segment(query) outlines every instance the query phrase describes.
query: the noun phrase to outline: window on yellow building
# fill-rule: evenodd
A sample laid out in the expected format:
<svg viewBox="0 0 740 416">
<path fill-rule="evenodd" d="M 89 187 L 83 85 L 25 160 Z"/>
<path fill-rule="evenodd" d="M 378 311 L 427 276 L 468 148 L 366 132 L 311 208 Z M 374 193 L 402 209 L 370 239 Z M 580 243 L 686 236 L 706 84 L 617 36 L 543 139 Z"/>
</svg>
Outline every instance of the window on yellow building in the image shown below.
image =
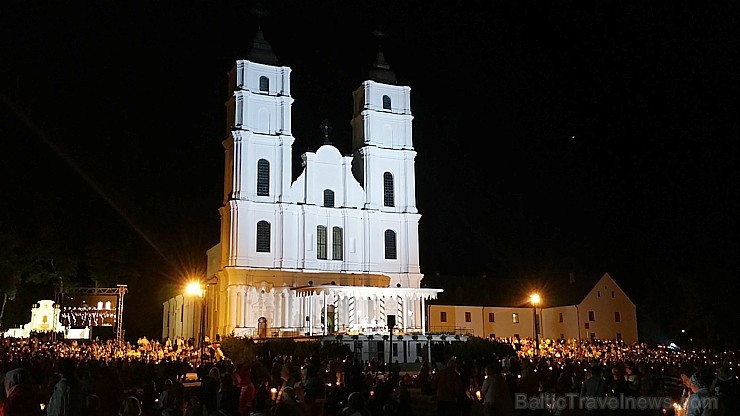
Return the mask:
<svg viewBox="0 0 740 416">
<path fill-rule="evenodd" d="M 488 321 L 491 322 L 495 322 L 495 314 L 492 312 L 488 314 Z"/>
<path fill-rule="evenodd" d="M 618 310 L 616 313 L 615 311 L 615 322 L 619 323 L 620 321 L 621 323 L 621 314 Z"/>
<path fill-rule="evenodd" d="M 513 313 L 512 316 L 512 320 L 514 324 L 518 324 L 519 322 L 519 314 L 517 313 Z"/>
<path fill-rule="evenodd" d="M 472 320 L 471 312 L 465 312 L 465 322 L 471 322 Z"/>
<path fill-rule="evenodd" d="M 447 313 L 445 312 L 440 312 L 440 321 L 443 322 L 447 322 Z"/>
<path fill-rule="evenodd" d="M 589 322 L 590 321 L 595 321 L 595 312 L 593 311 L 588 311 Z"/>
</svg>

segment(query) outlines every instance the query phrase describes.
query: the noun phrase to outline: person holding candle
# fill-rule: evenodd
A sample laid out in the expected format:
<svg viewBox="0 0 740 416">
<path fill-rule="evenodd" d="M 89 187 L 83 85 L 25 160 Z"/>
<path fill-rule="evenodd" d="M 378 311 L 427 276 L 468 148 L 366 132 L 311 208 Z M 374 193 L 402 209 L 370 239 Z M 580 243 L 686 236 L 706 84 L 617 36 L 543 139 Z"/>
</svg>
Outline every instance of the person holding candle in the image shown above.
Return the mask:
<svg viewBox="0 0 740 416">
<path fill-rule="evenodd" d="M 702 369 L 691 376 L 690 380 L 692 393 L 688 401 L 688 405 L 686 408 L 686 416 L 721 416 L 718 407 L 718 402 L 717 398 L 713 396 L 709 390 L 709 387 L 712 383 L 714 379 L 714 372 L 710 369 Z"/>
<path fill-rule="evenodd" d="M 481 387 L 480 396 L 483 401 L 483 410 L 484 416 L 509 416 L 515 414 L 513 405 L 507 384 L 502 374 L 502 368 L 500 362 L 496 361 L 492 364 L 487 366 L 485 370 L 485 378 Z"/>
</svg>

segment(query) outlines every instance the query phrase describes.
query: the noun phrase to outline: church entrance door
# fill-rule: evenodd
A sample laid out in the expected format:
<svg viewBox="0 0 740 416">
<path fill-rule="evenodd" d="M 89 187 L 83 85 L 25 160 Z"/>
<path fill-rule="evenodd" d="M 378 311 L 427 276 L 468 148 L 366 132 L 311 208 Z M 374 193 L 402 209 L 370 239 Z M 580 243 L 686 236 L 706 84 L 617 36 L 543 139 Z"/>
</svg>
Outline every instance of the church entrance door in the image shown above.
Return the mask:
<svg viewBox="0 0 740 416">
<path fill-rule="evenodd" d="M 266 338 L 267 336 L 267 319 L 264 317 L 260 317 L 258 320 L 258 325 L 257 329 L 258 337 L 261 338 Z"/>
</svg>

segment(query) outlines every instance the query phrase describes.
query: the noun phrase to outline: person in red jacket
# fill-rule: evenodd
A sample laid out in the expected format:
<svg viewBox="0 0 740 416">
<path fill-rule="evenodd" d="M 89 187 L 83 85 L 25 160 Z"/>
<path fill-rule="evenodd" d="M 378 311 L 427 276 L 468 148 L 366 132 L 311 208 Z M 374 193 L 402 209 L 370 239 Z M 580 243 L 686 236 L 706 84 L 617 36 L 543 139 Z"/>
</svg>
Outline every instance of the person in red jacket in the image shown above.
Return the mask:
<svg viewBox="0 0 740 416">
<path fill-rule="evenodd" d="M 20 368 L 6 372 L 4 383 L 7 398 L 3 403 L 0 409 L 0 416 L 34 416 L 41 415 L 40 398 L 33 389 L 30 371 Z"/>
<path fill-rule="evenodd" d="M 254 400 L 256 396 L 256 388 L 252 381 L 250 367 L 245 364 L 240 364 L 234 373 L 234 380 L 237 386 L 240 390 L 238 409 L 240 416 L 249 416 L 252 410 Z"/>
</svg>

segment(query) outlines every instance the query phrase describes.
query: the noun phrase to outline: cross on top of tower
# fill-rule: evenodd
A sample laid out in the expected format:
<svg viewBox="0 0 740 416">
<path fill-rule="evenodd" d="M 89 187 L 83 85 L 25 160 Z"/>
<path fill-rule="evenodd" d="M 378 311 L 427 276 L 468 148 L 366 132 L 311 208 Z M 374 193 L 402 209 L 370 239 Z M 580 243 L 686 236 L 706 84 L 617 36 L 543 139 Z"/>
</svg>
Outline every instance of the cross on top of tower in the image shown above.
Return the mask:
<svg viewBox="0 0 740 416">
<path fill-rule="evenodd" d="M 247 56 L 249 60 L 260 63 L 271 65 L 277 65 L 278 61 L 276 56 L 273 51 L 270 44 L 266 41 L 262 32 L 261 27 L 262 19 L 270 14 L 263 8 L 260 2 L 256 2 L 258 3 L 249 11 L 258 19 L 258 30 L 249 52 Z"/>
<path fill-rule="evenodd" d="M 331 132 L 332 128 L 328 120 L 329 119 L 324 119 L 319 127 L 322 132 L 324 136 L 324 144 L 326 145 L 330 145 L 332 144 L 330 140 L 329 139 L 329 133 Z"/>
</svg>

